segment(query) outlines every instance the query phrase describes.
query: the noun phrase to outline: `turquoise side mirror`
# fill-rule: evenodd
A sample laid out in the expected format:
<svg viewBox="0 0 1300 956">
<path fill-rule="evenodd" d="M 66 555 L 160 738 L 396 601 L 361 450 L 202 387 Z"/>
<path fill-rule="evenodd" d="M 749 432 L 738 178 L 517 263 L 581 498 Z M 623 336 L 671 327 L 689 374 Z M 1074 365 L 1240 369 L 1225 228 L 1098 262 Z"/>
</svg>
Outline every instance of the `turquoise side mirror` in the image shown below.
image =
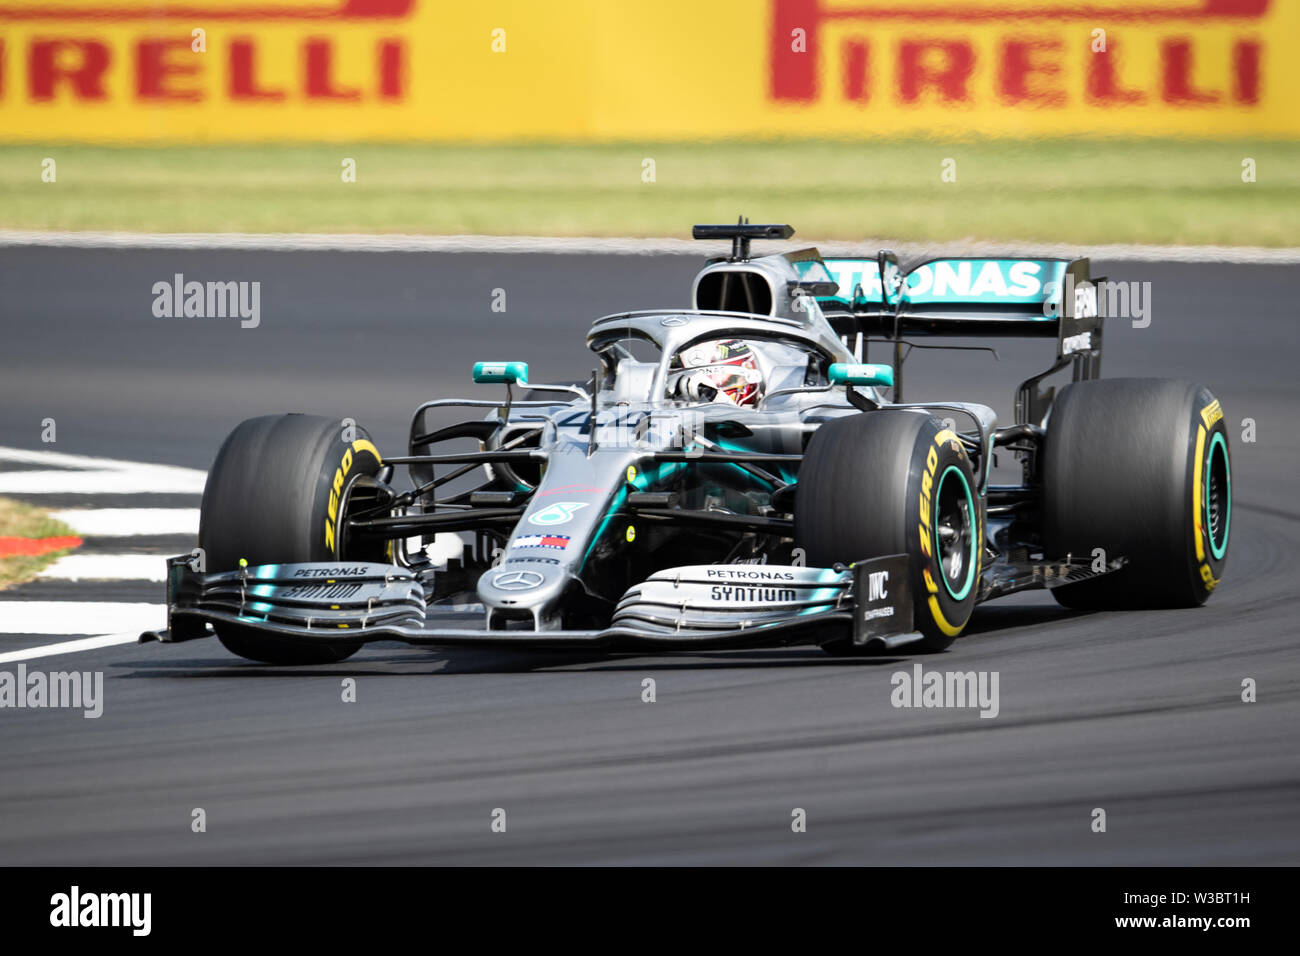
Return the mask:
<svg viewBox="0 0 1300 956">
<path fill-rule="evenodd" d="M 480 383 L 527 384 L 529 368 L 527 362 L 507 361 L 505 362 L 476 362 L 473 367 L 473 382 Z"/>
<path fill-rule="evenodd" d="M 892 386 L 894 382 L 893 370 L 891 366 L 883 364 L 861 363 L 834 363 L 829 367 L 828 377 L 831 384 L 862 386 Z"/>
</svg>

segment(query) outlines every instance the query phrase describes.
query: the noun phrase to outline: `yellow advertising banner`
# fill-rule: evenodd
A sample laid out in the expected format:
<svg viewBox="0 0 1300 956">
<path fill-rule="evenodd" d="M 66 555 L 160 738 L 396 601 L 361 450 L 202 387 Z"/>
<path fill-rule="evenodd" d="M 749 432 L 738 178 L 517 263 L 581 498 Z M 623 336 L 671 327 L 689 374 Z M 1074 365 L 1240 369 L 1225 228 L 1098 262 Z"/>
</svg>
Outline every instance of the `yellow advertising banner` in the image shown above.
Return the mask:
<svg viewBox="0 0 1300 956">
<path fill-rule="evenodd" d="M 486 4 L 433 0 L 0 0 L 0 142 L 407 141 L 607 140 L 754 137 L 884 138 L 897 135 L 1300 137 L 1300 3 L 1295 0 L 719 0 L 501 0 Z"/>
</svg>

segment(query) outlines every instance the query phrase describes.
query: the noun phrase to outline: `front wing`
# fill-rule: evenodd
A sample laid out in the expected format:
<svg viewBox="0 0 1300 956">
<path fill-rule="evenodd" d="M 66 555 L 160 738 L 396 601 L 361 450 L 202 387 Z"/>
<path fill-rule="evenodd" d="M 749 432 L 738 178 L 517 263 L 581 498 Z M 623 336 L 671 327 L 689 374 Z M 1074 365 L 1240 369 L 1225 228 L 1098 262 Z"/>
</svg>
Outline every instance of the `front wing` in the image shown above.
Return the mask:
<svg viewBox="0 0 1300 956">
<path fill-rule="evenodd" d="M 889 649 L 922 639 L 911 627 L 912 613 L 905 554 L 875 558 L 844 568 L 824 569 L 771 565 L 701 565 L 663 570 L 628 590 L 618 605 L 609 627 L 599 630 L 494 630 L 444 626 L 446 609 L 426 605 L 424 585 L 411 570 L 394 565 L 358 562 L 265 565 L 209 574 L 194 569 L 190 555 L 169 559 L 167 594 L 168 624 L 166 630 L 145 632 L 140 640 L 174 643 L 212 635 L 209 625 L 226 623 L 306 641 L 359 642 L 399 640 L 415 644 L 628 649 L 714 649 L 824 643 L 851 635 L 855 644 Z"/>
</svg>

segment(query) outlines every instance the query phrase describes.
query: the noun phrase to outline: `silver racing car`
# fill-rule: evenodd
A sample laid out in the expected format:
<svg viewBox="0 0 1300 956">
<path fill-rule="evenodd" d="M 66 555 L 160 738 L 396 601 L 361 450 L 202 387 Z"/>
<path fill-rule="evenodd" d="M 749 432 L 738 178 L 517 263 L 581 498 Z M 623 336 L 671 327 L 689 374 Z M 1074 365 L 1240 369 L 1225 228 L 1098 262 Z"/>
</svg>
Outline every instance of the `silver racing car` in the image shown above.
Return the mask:
<svg viewBox="0 0 1300 956">
<path fill-rule="evenodd" d="M 472 377 L 494 397 L 432 400 L 415 409 L 407 455 L 387 458 L 353 421 L 292 414 L 252 418 L 235 428 L 217 453 L 204 493 L 198 548 L 168 561 L 168 628 L 141 638 L 177 642 L 213 635 L 238 656 L 278 664 L 334 662 L 374 640 L 529 647 L 716 648 L 807 643 L 844 656 L 888 649 L 941 651 L 963 632 L 977 604 L 1027 588 L 1045 588 L 1070 607 L 1192 606 L 1203 603 L 1223 578 L 1232 505 L 1230 457 L 1221 404 L 1203 386 L 1169 380 L 1099 379 L 1103 320 L 1087 259 L 940 259 L 903 271 L 891 252 L 858 259 L 824 259 L 815 249 L 755 256 L 752 240 L 791 238 L 791 227 L 743 222 L 694 228 L 696 238 L 731 240 L 731 255 L 708 261 L 693 283 L 693 308 L 621 313 L 596 320 L 586 338 L 596 366 L 585 383 L 531 383 L 525 361 L 479 361 Z M 1014 422 L 1002 424 L 987 406 L 958 401 L 903 402 L 903 361 L 924 336 L 1041 337 L 1056 345 L 1053 363 L 1018 386 Z M 991 484 L 992 457 L 998 448 L 1021 462 L 1022 482 Z"/>
</svg>

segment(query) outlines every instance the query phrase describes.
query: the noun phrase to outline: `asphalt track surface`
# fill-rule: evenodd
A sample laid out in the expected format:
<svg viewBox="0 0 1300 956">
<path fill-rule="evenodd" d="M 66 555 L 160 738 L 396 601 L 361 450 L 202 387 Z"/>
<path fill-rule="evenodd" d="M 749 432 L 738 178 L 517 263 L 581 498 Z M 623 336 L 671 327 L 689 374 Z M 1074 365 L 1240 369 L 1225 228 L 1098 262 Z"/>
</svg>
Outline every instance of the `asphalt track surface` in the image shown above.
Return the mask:
<svg viewBox="0 0 1300 956">
<path fill-rule="evenodd" d="M 1296 267 L 1179 265 L 1094 263 L 1094 274 L 1152 282 L 1152 324 L 1143 330 L 1115 320 L 1107 326 L 1105 374 L 1184 377 L 1209 383 L 1223 402 L 1231 426 L 1235 500 L 1227 580 L 1202 610 L 1088 614 L 1063 611 L 1041 592 L 981 607 L 967 636 L 925 668 L 999 672 L 1001 714 L 892 708 L 890 675 L 921 659 L 834 660 L 813 649 L 651 656 L 566 656 L 375 645 L 337 666 L 279 670 L 237 660 L 211 640 L 173 646 L 119 646 L 30 662 L 29 667 L 104 671 L 105 715 L 90 721 L 74 711 L 0 710 L 0 864 L 476 863 L 825 864 L 1300 864 L 1300 670 L 1295 612 L 1300 541 Z M 616 309 L 684 305 L 697 259 L 552 255 L 180 252 L 0 249 L 0 444 L 40 450 L 41 419 L 58 421 L 57 451 L 206 468 L 226 431 L 247 415 L 297 410 L 357 418 L 386 450 L 399 449 L 413 405 L 430 396 L 475 393 L 468 370 L 474 359 L 529 359 L 535 380 L 586 375 L 581 337 L 590 318 Z M 1011 343 L 996 362 L 987 354 L 924 353 L 908 369 L 909 398 L 986 400 L 1008 418 L 1014 384 L 1047 362 L 1048 343 Z M 152 318 L 152 284 L 179 272 L 190 278 L 262 281 L 262 324 Z M 160 601 L 160 584 L 41 583 L 22 593 L 51 599 Z M 342 678 L 358 679 L 358 702 L 341 703 Z M 1258 703 L 1240 701 L 1243 678 L 1258 681 Z M 207 833 L 191 833 L 192 808 L 207 811 Z M 641 702 L 643 678 L 657 679 L 657 703 Z M 494 288 L 507 290 L 507 312 L 489 311 Z M 792 809 L 807 811 L 807 833 L 791 832 Z M 1091 832 L 1094 807 L 1107 810 L 1107 832 Z M 493 809 L 507 810 L 507 832 L 490 831 Z M 12 637 L 0 651 L 58 640 Z M 1241 441 L 1241 419 L 1255 419 L 1257 441 Z"/>
</svg>

